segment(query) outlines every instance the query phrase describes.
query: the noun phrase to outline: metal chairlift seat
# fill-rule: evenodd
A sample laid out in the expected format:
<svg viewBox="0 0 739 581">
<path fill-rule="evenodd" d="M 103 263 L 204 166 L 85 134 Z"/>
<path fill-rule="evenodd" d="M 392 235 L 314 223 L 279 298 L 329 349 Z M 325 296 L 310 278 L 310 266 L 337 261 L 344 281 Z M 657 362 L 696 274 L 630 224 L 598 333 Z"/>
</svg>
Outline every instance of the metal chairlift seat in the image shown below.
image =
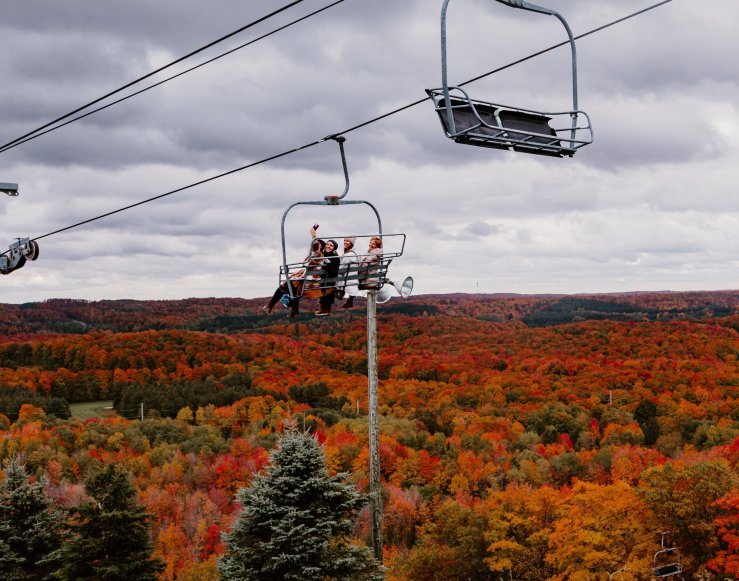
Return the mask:
<svg viewBox="0 0 739 581">
<path fill-rule="evenodd" d="M 563 141 L 566 141 L 569 128 L 554 129 L 550 123 L 557 115 L 569 115 L 553 113 L 547 114 L 468 99 L 450 98 L 450 105 L 454 119 L 454 130 L 450 127 L 447 113 L 446 100 L 440 95 L 435 107 L 445 132 L 456 142 L 497 149 L 508 149 L 535 154 L 559 157 L 573 155 L 575 150 L 563 147 Z"/>
<path fill-rule="evenodd" d="M 657 552 L 654 557 L 653 568 L 653 576 L 657 579 L 664 579 L 682 574 L 682 566 L 679 560 L 679 553 L 677 557 L 678 561 L 674 561 L 670 558 L 670 562 L 663 562 L 658 564 L 658 561 L 663 561 L 678 550 L 672 547 Z"/>
<path fill-rule="evenodd" d="M 335 139 L 339 144 L 345 180 L 344 192 L 336 196 L 325 196 L 323 201 L 307 201 L 292 203 L 282 215 L 281 230 L 283 263 L 280 268 L 280 284 L 291 299 L 303 297 L 318 298 L 334 292 L 338 288 L 356 285 L 361 290 L 380 290 L 387 281 L 387 271 L 393 258 L 401 256 L 405 245 L 405 234 L 383 234 L 381 218 L 374 205 L 365 200 L 343 200 L 349 189 L 349 179 L 344 148 L 345 137 L 330 136 L 324 139 Z M 325 268 L 319 264 L 311 264 L 310 260 L 300 262 L 288 263 L 285 230 L 285 222 L 290 211 L 297 206 L 306 205 L 337 207 L 351 204 L 363 204 L 371 208 L 377 220 L 377 233 L 370 235 L 320 236 L 321 239 L 366 238 L 377 236 L 383 240 L 383 252 L 380 258 L 369 265 L 362 265 L 362 259 L 369 256 L 356 253 L 360 262 L 341 269 L 336 277 L 328 277 Z M 396 241 L 391 248 L 385 248 L 388 240 Z"/>
<path fill-rule="evenodd" d="M 577 107 L 577 75 L 575 42 L 569 26 L 562 16 L 551 10 L 520 0 L 495 0 L 509 6 L 556 16 L 563 24 L 569 37 L 572 56 L 572 83 L 573 105 L 571 110 L 562 112 L 541 112 L 472 99 L 463 88 L 447 85 L 446 16 L 449 0 L 444 0 L 441 19 L 442 74 L 442 88 L 426 89 L 433 102 L 446 136 L 458 143 L 498 149 L 510 149 L 520 152 L 557 157 L 573 156 L 577 149 L 594 141 L 590 117 Z"/>
<path fill-rule="evenodd" d="M 39 247 L 37 242 L 28 238 L 24 238 L 10 244 L 8 251 L 4 255 L 0 256 L 0 274 L 6 275 L 24 266 L 27 260 L 35 261 L 38 257 L 39 253 Z"/>
<path fill-rule="evenodd" d="M 658 579 L 662 579 L 677 575 L 682 572 L 682 566 L 678 563 L 673 563 L 659 566 L 653 568 L 653 575 Z"/>
</svg>

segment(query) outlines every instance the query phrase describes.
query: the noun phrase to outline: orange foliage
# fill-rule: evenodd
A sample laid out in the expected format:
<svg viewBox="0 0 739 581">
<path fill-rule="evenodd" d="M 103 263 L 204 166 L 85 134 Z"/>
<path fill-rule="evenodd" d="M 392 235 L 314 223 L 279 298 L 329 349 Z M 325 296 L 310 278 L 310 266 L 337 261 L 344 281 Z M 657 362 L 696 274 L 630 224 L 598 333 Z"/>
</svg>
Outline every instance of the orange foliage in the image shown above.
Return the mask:
<svg viewBox="0 0 739 581">
<path fill-rule="evenodd" d="M 739 465 L 739 407 L 735 384 L 739 373 L 739 292 L 587 297 L 421 297 L 379 309 L 380 456 L 385 495 L 385 539 L 389 553 L 428 572 L 516 574 L 521 578 L 537 573 L 516 570 L 516 563 L 534 563 L 555 578 L 576 578 L 621 567 L 604 547 L 616 544 L 630 564 L 643 570 L 661 522 L 653 522 L 638 497 L 643 475 L 650 467 L 720 459 L 736 473 Z M 125 389 L 154 388 L 169 398 L 175 385 L 207 385 L 214 395 L 232 386 L 244 389 L 228 406 L 197 401 L 152 411 L 178 419 L 156 419 L 156 413 L 142 422 L 117 418 L 58 421 L 45 406 L 26 404 L 0 413 L 0 459 L 23 452 L 36 475 L 48 475 L 50 491 L 61 504 L 74 503 L 82 494 L 79 483 L 100 465 L 115 462 L 133 472 L 141 501 L 151 513 L 157 554 L 166 561 L 165 579 L 215 576 L 215 559 L 224 549 L 219 536 L 229 529 L 237 509 L 233 495 L 268 463 L 268 451 L 286 422 L 297 419 L 320 436 L 331 473 L 345 472 L 364 491 L 368 480 L 366 337 L 362 313 L 290 325 L 276 318 L 250 322 L 259 302 L 234 299 L 193 299 L 150 303 L 50 301 L 25 308 L 0 304 L 3 324 L 15 334 L 0 337 L 0 389 L 71 400 L 109 398 Z M 716 503 L 722 514 L 705 526 L 716 529 L 721 541 L 710 558 L 686 559 L 693 572 L 708 563 L 716 572 L 737 575 L 737 496 L 734 491 Z M 591 300 L 631 321 L 595 320 L 541 327 L 549 318 L 577 316 L 594 307 Z M 53 335 L 52 327 L 79 320 L 97 329 L 81 334 Z M 182 330 L 236 322 L 242 317 L 244 334 Z M 437 561 L 445 555 L 475 560 L 472 570 Z M 706 319 L 716 310 L 735 313 L 727 318 Z"/>
</svg>

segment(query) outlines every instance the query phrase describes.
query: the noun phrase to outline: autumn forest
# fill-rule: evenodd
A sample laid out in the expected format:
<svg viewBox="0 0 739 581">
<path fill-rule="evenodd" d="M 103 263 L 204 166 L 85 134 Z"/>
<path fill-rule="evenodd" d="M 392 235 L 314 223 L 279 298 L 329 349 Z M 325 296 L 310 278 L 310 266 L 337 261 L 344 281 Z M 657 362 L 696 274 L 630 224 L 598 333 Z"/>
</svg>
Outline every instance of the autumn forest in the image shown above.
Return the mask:
<svg viewBox="0 0 739 581">
<path fill-rule="evenodd" d="M 656 564 L 680 562 L 683 579 L 736 579 L 739 574 L 739 291 L 681 293 L 641 293 L 592 296 L 430 295 L 392 301 L 378 308 L 380 447 L 385 578 L 391 580 L 650 580 Z M 147 514 L 153 557 L 161 560 L 160 580 L 219 580 L 217 561 L 241 508 L 234 497 L 268 466 L 269 453 L 288 424 L 317 435 L 331 474 L 347 473 L 346 480 L 364 494 L 369 482 L 366 323 L 363 300 L 354 309 L 319 319 L 308 313 L 289 321 L 284 312 L 260 313 L 263 300 L 193 299 L 178 301 L 86 301 L 57 299 L 38 303 L 0 306 L 0 467 L 20 456 L 33 482 L 41 482 L 56 506 L 71 507 L 85 499 L 85 481 L 112 464 L 130 473 L 137 501 Z M 370 530 L 367 507 L 355 514 L 353 538 L 366 544 Z M 82 418 L 79 409 L 90 402 L 107 402 L 103 412 Z"/>
</svg>

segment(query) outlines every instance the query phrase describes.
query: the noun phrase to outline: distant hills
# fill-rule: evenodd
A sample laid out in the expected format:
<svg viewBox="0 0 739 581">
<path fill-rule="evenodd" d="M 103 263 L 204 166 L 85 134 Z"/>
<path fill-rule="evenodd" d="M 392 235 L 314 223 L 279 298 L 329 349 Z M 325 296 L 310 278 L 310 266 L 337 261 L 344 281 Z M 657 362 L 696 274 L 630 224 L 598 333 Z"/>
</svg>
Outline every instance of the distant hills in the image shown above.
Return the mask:
<svg viewBox="0 0 739 581">
<path fill-rule="evenodd" d="M 456 315 L 497 322 L 519 321 L 532 328 L 591 320 L 646 321 L 683 319 L 694 320 L 739 315 L 739 290 L 720 291 L 670 292 L 638 292 L 583 295 L 449 294 L 420 295 L 407 300 L 395 299 L 379 307 L 380 315 L 394 313 L 412 316 Z M 263 329 L 283 322 L 277 313 L 267 317 L 259 310 L 266 299 L 212 298 L 189 298 L 180 300 L 113 300 L 93 301 L 70 299 L 50 299 L 45 301 L 20 304 L 0 304 L 0 334 L 6 337 L 28 334 L 77 334 L 97 330 L 124 332 L 149 330 L 180 329 L 220 332 L 240 332 Z M 334 318 L 349 319 L 365 315 L 361 300 L 358 307 L 349 312 L 336 309 Z M 305 300 L 301 322 L 313 321 L 313 301 Z"/>
</svg>

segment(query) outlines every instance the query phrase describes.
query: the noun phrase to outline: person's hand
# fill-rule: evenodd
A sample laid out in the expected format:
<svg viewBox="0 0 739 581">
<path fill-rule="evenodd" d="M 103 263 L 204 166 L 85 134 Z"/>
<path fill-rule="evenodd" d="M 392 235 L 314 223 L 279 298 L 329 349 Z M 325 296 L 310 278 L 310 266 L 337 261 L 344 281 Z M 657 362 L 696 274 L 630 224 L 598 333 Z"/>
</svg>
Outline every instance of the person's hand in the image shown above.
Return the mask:
<svg viewBox="0 0 739 581">
<path fill-rule="evenodd" d="M 310 234 L 313 239 L 317 238 L 317 232 L 315 228 L 313 227 L 311 227 L 310 231 L 309 229 Z"/>
</svg>

